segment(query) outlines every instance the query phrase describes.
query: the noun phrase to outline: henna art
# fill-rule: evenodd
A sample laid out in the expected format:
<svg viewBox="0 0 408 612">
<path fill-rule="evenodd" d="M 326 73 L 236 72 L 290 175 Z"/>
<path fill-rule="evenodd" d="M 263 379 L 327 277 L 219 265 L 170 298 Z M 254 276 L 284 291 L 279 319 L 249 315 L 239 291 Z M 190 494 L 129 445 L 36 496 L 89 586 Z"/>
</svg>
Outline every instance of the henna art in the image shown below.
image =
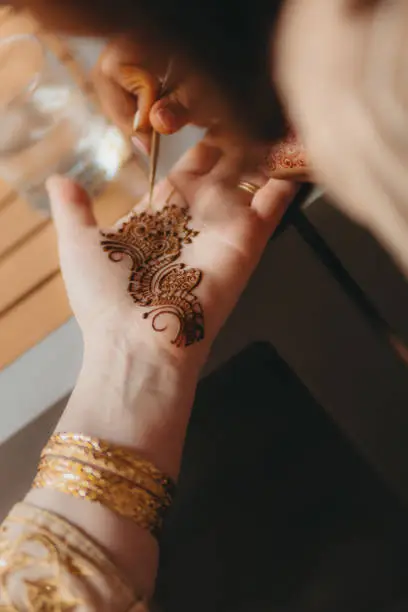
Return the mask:
<svg viewBox="0 0 408 612">
<path fill-rule="evenodd" d="M 291 131 L 286 138 L 270 148 L 266 149 L 265 156 L 265 170 L 268 176 L 285 175 L 291 174 L 295 175 L 308 172 L 309 168 L 304 147 L 299 142 L 294 134 Z"/>
<path fill-rule="evenodd" d="M 152 327 L 156 332 L 165 331 L 168 325 L 160 325 L 160 318 L 165 315 L 172 315 L 178 318 L 179 326 L 177 334 L 172 343 L 178 346 L 189 346 L 204 339 L 204 312 L 198 299 L 192 292 L 202 281 L 202 272 L 194 268 L 188 268 L 182 263 L 175 263 L 181 254 L 183 245 L 191 243 L 198 233 L 187 226 L 190 220 L 186 209 L 174 205 L 167 205 L 160 211 L 152 214 L 148 213 L 135 214 L 116 232 L 102 234 L 101 246 L 113 262 L 119 262 L 129 257 L 131 261 L 131 272 L 129 278 L 128 292 L 137 306 L 151 309 L 142 316 L 146 319 L 152 317 Z"/>
</svg>

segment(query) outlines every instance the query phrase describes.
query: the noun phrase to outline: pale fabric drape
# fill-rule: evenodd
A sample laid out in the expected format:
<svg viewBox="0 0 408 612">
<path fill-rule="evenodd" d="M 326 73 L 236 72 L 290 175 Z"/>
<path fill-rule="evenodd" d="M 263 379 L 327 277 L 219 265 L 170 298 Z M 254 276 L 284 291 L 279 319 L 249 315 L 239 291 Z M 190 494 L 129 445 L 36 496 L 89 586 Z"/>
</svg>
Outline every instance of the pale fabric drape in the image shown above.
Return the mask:
<svg viewBox="0 0 408 612">
<path fill-rule="evenodd" d="M 100 548 L 93 543 L 86 535 L 63 519 L 54 514 L 21 502 L 14 507 L 0 529 L 0 612 L 148 612 L 146 603 L 128 587 L 115 567 Z"/>
</svg>

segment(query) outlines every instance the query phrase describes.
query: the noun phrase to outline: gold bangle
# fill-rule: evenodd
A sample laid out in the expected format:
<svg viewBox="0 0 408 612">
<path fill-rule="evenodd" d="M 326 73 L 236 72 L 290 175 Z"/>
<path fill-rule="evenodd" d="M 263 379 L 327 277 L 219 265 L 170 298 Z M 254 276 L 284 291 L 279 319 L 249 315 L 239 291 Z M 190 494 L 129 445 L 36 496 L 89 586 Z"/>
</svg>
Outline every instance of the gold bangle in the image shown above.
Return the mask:
<svg viewBox="0 0 408 612">
<path fill-rule="evenodd" d="M 159 499 L 127 480 L 110 472 L 74 461 L 58 457 L 44 457 L 40 463 L 37 475 L 32 485 L 34 489 L 50 488 L 66 494 L 93 502 L 99 503 L 119 515 L 130 519 L 142 528 L 148 530 L 157 537 L 160 531 L 168 504 Z"/>
<path fill-rule="evenodd" d="M 127 448 L 111 444 L 106 441 L 80 434 L 74 433 L 57 433 L 52 436 L 43 451 L 42 456 L 48 455 L 48 448 L 52 447 L 59 456 L 64 456 L 63 449 L 68 446 L 85 449 L 92 453 L 96 453 L 99 459 L 102 457 L 107 461 L 117 466 L 117 471 L 122 470 L 126 465 L 126 471 L 133 469 L 135 474 L 142 474 L 149 477 L 155 482 L 163 487 L 166 493 L 173 498 L 176 487 L 174 481 L 155 467 L 151 462 L 131 452 Z M 56 450 L 61 447 L 60 451 Z"/>
<path fill-rule="evenodd" d="M 137 469 L 127 461 L 114 457 L 110 454 L 106 454 L 89 447 L 85 447 L 74 445 L 67 443 L 63 445 L 52 441 L 50 441 L 44 449 L 41 456 L 43 459 L 47 457 L 59 457 L 79 462 L 86 465 L 90 465 L 94 467 L 116 475 L 129 481 L 170 505 L 173 498 L 169 491 L 169 487 L 159 483 L 150 476 Z"/>
</svg>

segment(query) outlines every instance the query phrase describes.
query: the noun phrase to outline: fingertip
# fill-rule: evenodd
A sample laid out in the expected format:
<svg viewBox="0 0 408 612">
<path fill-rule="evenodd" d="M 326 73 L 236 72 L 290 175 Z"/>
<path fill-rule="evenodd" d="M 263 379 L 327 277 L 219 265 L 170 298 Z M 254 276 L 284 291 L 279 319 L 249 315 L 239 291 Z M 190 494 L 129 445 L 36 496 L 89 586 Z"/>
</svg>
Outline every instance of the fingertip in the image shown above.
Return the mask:
<svg viewBox="0 0 408 612">
<path fill-rule="evenodd" d="M 46 179 L 45 184 L 46 189 L 49 196 L 52 202 L 59 197 L 61 180 L 62 181 L 64 177 L 57 175 L 53 175 Z"/>
<path fill-rule="evenodd" d="M 172 100 L 168 98 L 165 98 L 158 101 L 152 108 L 150 114 L 150 120 L 153 127 L 156 131 L 164 135 L 170 135 L 175 133 L 189 123 L 189 114 L 187 109 L 180 103 L 176 100 Z"/>
<path fill-rule="evenodd" d="M 92 211 L 92 203 L 88 194 L 84 188 L 65 176 L 55 175 L 47 179 L 45 185 L 49 195 L 52 213 L 55 221 L 57 225 L 66 224 L 71 221 L 79 225 L 88 226 L 96 225 L 96 221 Z"/>
<path fill-rule="evenodd" d="M 54 175 L 48 178 L 45 185 L 48 193 L 52 201 L 56 201 L 58 203 L 74 203 L 78 205 L 87 205 L 90 200 L 86 190 L 74 181 L 66 177 L 59 175 Z"/>
<path fill-rule="evenodd" d="M 291 180 L 273 179 L 269 179 L 269 182 L 272 183 L 272 186 L 276 193 L 278 198 L 282 201 L 290 203 L 300 189 L 300 184 Z"/>
<path fill-rule="evenodd" d="M 275 179 L 269 179 L 266 185 L 258 193 L 255 197 L 252 203 L 252 207 L 256 210 L 260 218 L 267 222 L 277 225 L 285 213 L 287 209 L 295 197 L 300 187 L 299 184 L 290 181 Z"/>
<path fill-rule="evenodd" d="M 137 151 L 144 156 L 148 156 L 150 153 L 150 135 L 140 134 L 134 135 L 131 138 L 131 142 Z"/>
</svg>

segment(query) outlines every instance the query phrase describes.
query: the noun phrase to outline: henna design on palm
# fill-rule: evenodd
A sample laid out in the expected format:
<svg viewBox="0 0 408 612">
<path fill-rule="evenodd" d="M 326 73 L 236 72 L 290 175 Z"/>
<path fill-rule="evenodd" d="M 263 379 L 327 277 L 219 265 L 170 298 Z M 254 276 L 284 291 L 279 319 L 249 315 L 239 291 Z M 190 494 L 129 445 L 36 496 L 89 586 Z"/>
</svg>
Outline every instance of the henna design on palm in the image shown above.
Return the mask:
<svg viewBox="0 0 408 612">
<path fill-rule="evenodd" d="M 113 262 L 123 261 L 124 257 L 129 257 L 131 261 L 128 292 L 137 306 L 150 310 L 142 315 L 144 319 L 152 318 L 152 326 L 155 332 L 165 331 L 168 325 L 160 323 L 160 318 L 167 314 L 177 317 L 179 324 L 176 336 L 172 342 L 178 346 L 189 346 L 204 339 L 204 315 L 202 305 L 192 291 L 200 284 L 203 275 L 200 270 L 188 267 L 183 263 L 175 263 L 180 256 L 184 245 L 191 243 L 199 233 L 188 227 L 191 218 L 188 214 L 188 209 L 173 204 L 165 206 L 160 212 L 135 214 L 115 232 L 102 234 L 101 246 Z"/>
</svg>

